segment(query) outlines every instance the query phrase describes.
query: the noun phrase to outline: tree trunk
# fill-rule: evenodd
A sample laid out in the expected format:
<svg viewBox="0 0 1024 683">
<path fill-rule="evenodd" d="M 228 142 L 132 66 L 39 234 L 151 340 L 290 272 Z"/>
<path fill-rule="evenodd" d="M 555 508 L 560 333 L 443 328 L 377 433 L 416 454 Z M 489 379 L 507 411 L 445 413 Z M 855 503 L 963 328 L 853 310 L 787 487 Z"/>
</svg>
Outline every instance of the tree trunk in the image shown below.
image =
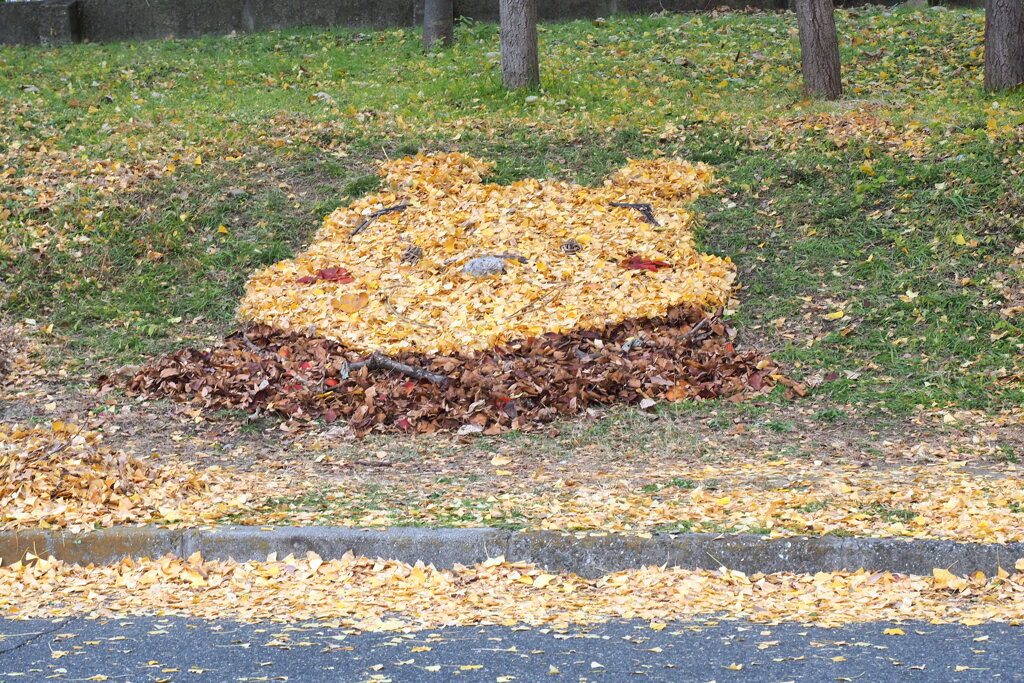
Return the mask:
<svg viewBox="0 0 1024 683">
<path fill-rule="evenodd" d="M 500 0 L 499 8 L 500 18 L 500 42 L 503 82 L 507 89 L 534 88 L 540 85 L 537 28 L 537 0 Z"/>
<path fill-rule="evenodd" d="M 799 38 L 801 47 L 804 87 L 806 94 L 832 100 L 840 98 L 842 91 L 840 59 L 837 34 L 832 0 L 796 0 L 795 5 L 799 28 Z"/>
<path fill-rule="evenodd" d="M 1024 83 L 1024 0 L 985 0 L 985 60 L 984 85 L 986 90 L 993 91 L 1008 89 Z"/>
<path fill-rule="evenodd" d="M 425 0 L 424 9 L 423 44 L 425 49 L 429 50 L 433 48 L 439 43 L 443 46 L 450 46 L 454 40 L 454 15 L 453 0 Z"/>
</svg>

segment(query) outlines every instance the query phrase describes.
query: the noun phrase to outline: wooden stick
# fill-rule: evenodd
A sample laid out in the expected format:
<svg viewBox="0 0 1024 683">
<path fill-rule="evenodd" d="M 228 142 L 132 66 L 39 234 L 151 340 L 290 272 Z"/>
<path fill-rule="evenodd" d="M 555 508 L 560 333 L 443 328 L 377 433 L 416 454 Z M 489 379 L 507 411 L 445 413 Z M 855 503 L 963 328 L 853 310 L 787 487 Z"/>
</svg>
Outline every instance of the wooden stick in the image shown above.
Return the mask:
<svg viewBox="0 0 1024 683">
<path fill-rule="evenodd" d="M 555 298 L 558 294 L 572 283 L 565 283 L 557 285 L 537 299 L 504 318 L 504 320 L 509 320 L 524 313 L 535 309 L 544 304 L 548 303 Z"/>
<path fill-rule="evenodd" d="M 647 223 L 660 227 L 660 223 L 656 219 L 652 205 L 648 203 L 635 203 L 611 202 L 610 205 L 614 207 L 623 208 L 630 208 L 639 211 Z"/>
<path fill-rule="evenodd" d="M 718 319 L 719 322 L 724 314 L 724 307 L 719 307 L 713 315 L 704 318 L 693 326 L 689 331 L 682 336 L 683 341 L 690 339 L 700 331 L 708 326 Z M 702 341 L 712 335 L 710 331 L 697 338 L 692 341 Z"/>
<path fill-rule="evenodd" d="M 694 336 L 697 332 L 701 330 L 709 324 L 710 318 L 704 318 L 697 323 L 686 333 L 682 337 L 683 341 L 689 339 Z"/>
<path fill-rule="evenodd" d="M 409 204 L 401 204 L 381 209 L 372 213 L 365 219 L 354 229 L 350 233 L 350 237 L 354 237 L 362 232 L 371 225 L 374 221 L 382 216 L 392 213 L 403 211 L 408 208 Z"/>
<path fill-rule="evenodd" d="M 433 373 L 425 369 L 408 365 L 395 360 L 379 351 L 374 351 L 366 360 L 346 363 L 342 371 L 343 378 L 347 378 L 350 372 L 365 367 L 371 371 L 380 370 L 390 370 L 417 379 L 429 381 L 435 385 L 444 386 L 453 380 L 449 377 Z"/>
<path fill-rule="evenodd" d="M 372 467 L 393 467 L 395 463 L 384 461 L 355 460 L 353 463 L 354 464 Z"/>
<path fill-rule="evenodd" d="M 385 300 L 386 305 L 390 312 L 396 317 L 410 324 L 424 328 L 437 330 L 441 328 L 431 324 L 423 323 L 416 321 L 401 314 L 394 306 L 391 301 L 392 293 L 396 290 L 407 285 L 400 285 L 395 287 L 387 293 Z"/>
</svg>

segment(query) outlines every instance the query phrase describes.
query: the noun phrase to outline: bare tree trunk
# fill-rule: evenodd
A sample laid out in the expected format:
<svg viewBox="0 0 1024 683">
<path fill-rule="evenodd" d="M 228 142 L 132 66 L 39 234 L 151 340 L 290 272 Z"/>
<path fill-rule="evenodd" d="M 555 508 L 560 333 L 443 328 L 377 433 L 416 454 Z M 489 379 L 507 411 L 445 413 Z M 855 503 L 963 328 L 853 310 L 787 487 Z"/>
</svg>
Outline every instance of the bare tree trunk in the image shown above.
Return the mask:
<svg viewBox="0 0 1024 683">
<path fill-rule="evenodd" d="M 796 0 L 795 5 L 799 28 L 799 35 L 802 57 L 802 67 L 805 92 L 812 96 L 820 96 L 831 100 L 840 98 L 842 91 L 840 59 L 837 34 L 832 0 Z"/>
<path fill-rule="evenodd" d="M 985 0 L 985 61 L 984 84 L 986 90 L 993 91 L 1008 89 L 1024 83 L 1024 0 Z"/>
<path fill-rule="evenodd" d="M 453 0 L 425 0 L 424 9 L 423 43 L 425 49 L 433 49 L 439 42 L 444 46 L 450 46 L 454 40 L 454 15 Z"/>
<path fill-rule="evenodd" d="M 540 85 L 537 28 L 537 0 L 500 0 L 499 8 L 500 16 L 500 39 L 503 83 L 507 89 L 532 88 Z"/>
</svg>

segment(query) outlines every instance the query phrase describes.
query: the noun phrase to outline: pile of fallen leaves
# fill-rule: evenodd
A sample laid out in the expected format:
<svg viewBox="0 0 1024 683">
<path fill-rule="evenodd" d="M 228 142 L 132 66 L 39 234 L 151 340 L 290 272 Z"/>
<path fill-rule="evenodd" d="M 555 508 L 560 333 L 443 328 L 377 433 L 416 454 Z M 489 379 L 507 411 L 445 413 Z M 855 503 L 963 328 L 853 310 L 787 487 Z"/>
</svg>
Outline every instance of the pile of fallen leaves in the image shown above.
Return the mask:
<svg viewBox="0 0 1024 683">
<path fill-rule="evenodd" d="M 218 468 L 196 469 L 186 464 L 160 465 L 144 462 L 133 456 L 104 447 L 98 433 L 85 431 L 75 425 L 55 421 L 48 427 L 0 426 L 0 529 L 32 526 L 80 531 L 97 525 L 108 526 L 127 523 L 152 523 L 195 522 L 215 519 L 244 506 L 248 496 L 238 496 L 238 490 L 259 492 L 261 487 L 232 480 L 235 475 Z"/>
<path fill-rule="evenodd" d="M 726 304 L 735 274 L 731 261 L 695 251 L 691 229 L 694 217 L 685 207 L 714 185 L 709 167 L 668 160 L 632 161 L 598 188 L 587 188 L 567 182 L 527 179 L 505 187 L 481 182 L 491 164 L 457 153 L 403 159 L 383 164 L 386 189 L 329 214 L 310 247 L 293 259 L 275 264 L 251 276 L 239 311 L 242 319 L 334 340 L 361 351 L 440 353 L 480 350 L 549 333 L 608 326 L 635 318 L 661 316 L 680 304 L 711 309 Z"/>
<path fill-rule="evenodd" d="M 645 619 L 653 630 L 662 630 L 670 622 L 715 615 L 765 622 L 792 621 L 830 626 L 874 620 L 917 620 L 974 625 L 989 621 L 1024 621 L 1024 560 L 1007 559 L 1007 568 L 991 578 L 979 572 L 964 578 L 939 568 L 929 577 L 865 571 L 806 574 L 746 574 L 735 570 L 699 571 L 660 567 L 629 570 L 589 580 L 572 574 L 551 574 L 534 565 L 496 557 L 469 568 L 458 564 L 451 570 L 348 555 L 328 561 L 311 552 L 302 557 L 268 557 L 267 562 L 210 561 L 196 553 L 185 560 L 169 556 L 154 560 L 125 560 L 115 565 L 85 568 L 46 558 L 0 567 L 0 614 L 22 618 L 53 618 L 79 612 L 101 617 L 130 614 L 177 614 L 206 618 L 280 621 L 315 620 L 367 631 L 411 631 L 451 626 L 524 624 L 562 629 L 572 624 L 593 624 L 615 619 Z M 903 635 L 895 628 L 886 634 Z"/>
<path fill-rule="evenodd" d="M 782 375 L 769 359 L 753 351 L 737 352 L 731 340 L 734 333 L 718 316 L 706 317 L 699 309 L 676 307 L 660 318 L 631 320 L 606 329 L 551 333 L 481 351 L 460 351 L 439 357 L 407 352 L 394 357 L 398 362 L 442 376 L 444 381 L 432 382 L 392 371 L 349 368 L 362 356 L 339 342 L 282 332 L 260 324 L 226 339 L 220 347 L 208 350 L 182 349 L 145 367 L 127 381 L 129 392 L 193 402 L 208 408 L 274 413 L 297 419 L 322 418 L 329 423 L 344 417 L 359 435 L 374 429 L 430 433 L 440 430 L 494 434 L 511 429 L 528 429 L 542 423 L 580 413 L 591 407 L 615 403 L 637 404 L 646 409 L 661 400 L 709 399 L 766 391 L 780 381 L 800 395 L 805 389 Z"/>
</svg>

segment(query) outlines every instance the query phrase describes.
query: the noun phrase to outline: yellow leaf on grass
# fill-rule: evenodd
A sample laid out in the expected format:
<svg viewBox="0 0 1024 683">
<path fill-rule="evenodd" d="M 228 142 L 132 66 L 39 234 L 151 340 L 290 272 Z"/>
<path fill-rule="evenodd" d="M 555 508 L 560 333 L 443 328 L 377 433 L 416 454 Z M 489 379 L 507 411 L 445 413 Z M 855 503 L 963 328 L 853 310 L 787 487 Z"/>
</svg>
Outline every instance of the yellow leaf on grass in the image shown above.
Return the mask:
<svg viewBox="0 0 1024 683">
<path fill-rule="evenodd" d="M 490 462 L 491 465 L 496 466 L 501 466 L 509 464 L 513 461 L 511 458 L 500 456 L 495 456 Z"/>
<path fill-rule="evenodd" d="M 838 310 L 827 314 L 826 313 L 823 317 L 828 320 L 837 320 L 842 318 L 846 315 L 844 310 Z"/>
</svg>

